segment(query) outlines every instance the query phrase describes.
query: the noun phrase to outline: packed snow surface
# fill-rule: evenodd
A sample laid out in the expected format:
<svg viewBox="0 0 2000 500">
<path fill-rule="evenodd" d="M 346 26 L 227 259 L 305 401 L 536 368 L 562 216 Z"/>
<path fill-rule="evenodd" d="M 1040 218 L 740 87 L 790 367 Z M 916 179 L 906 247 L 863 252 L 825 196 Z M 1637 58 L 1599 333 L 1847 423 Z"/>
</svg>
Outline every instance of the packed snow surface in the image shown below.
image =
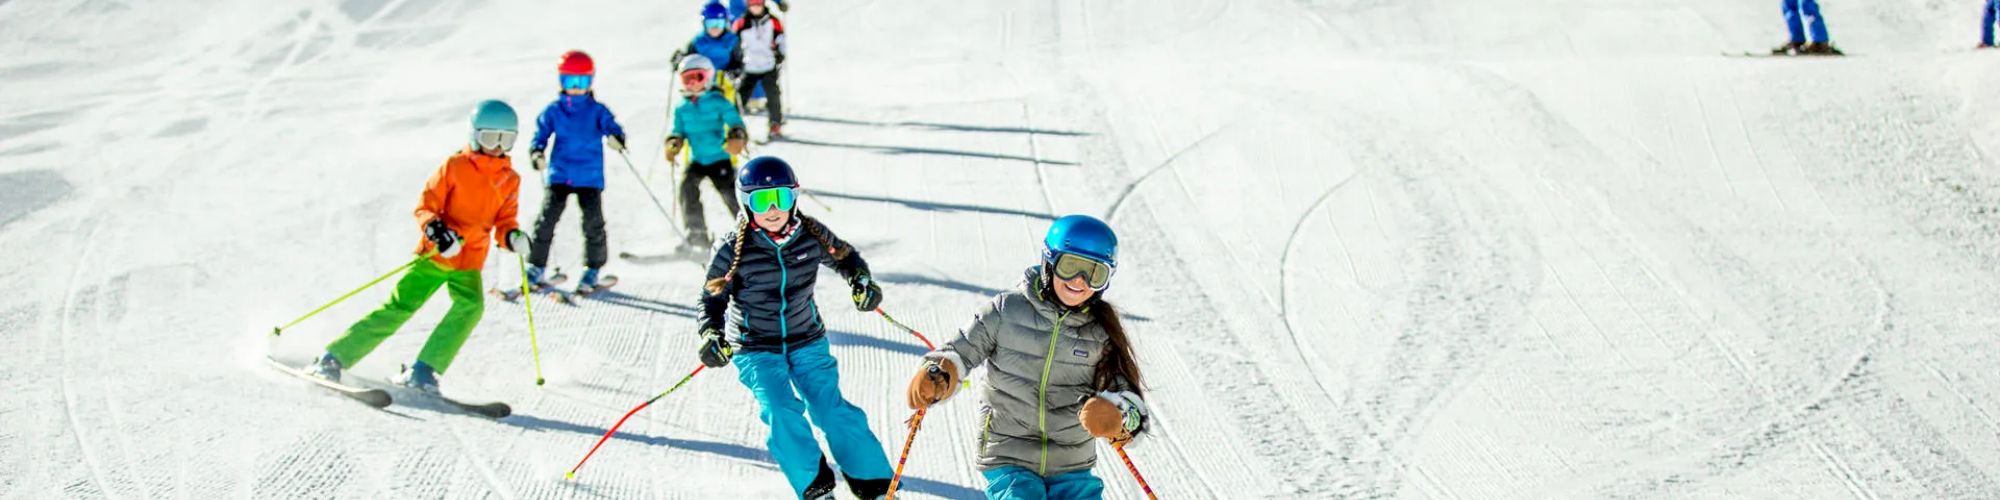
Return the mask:
<svg viewBox="0 0 2000 500">
<path fill-rule="evenodd" d="M 1108 218 L 1124 242 L 1110 299 L 1127 313 L 1158 419 L 1132 458 L 1163 498 L 2000 498 L 2000 275 L 1999 93 L 2000 54 L 1975 52 L 1978 1 L 1825 0 L 1825 16 L 1846 59 L 1724 57 L 1784 41 L 1778 5 L 1732 0 L 1061 0 L 1049 1 L 797 0 L 787 16 L 789 141 L 755 150 L 789 159 L 814 195 L 800 203 L 859 247 L 886 288 L 886 311 L 941 342 L 1039 257 L 1041 231 L 1061 213 Z M 554 97 L 556 56 L 580 48 L 598 58 L 598 93 L 632 134 L 634 175 L 613 155 L 605 195 L 612 252 L 664 253 L 675 237 L 641 186 L 671 199 L 673 174 L 658 157 L 674 80 L 668 56 L 698 30 L 699 1 L 214 0 L 210 1 L 9 0 L 0 2 L 0 269 L 10 292 L 0 296 L 0 498 L 781 498 L 790 495 L 763 444 L 766 431 L 733 368 L 710 370 L 632 419 L 571 482 L 561 476 L 620 415 L 694 369 L 696 265 L 611 263 L 623 284 L 579 306 L 535 304 L 543 387 L 538 387 L 521 306 L 489 299 L 483 321 L 443 383 L 447 394 L 512 402 L 516 415 L 496 421 L 419 404 L 373 410 L 261 367 L 264 353 L 300 363 L 389 293 L 375 287 L 273 339 L 269 330 L 408 260 L 420 234 L 411 215 L 426 176 L 466 140 L 466 113 L 479 99 L 504 98 L 529 117 Z M 846 390 L 894 457 L 905 439 L 903 389 L 925 349 L 915 338 L 851 307 L 837 278 L 818 291 Z M 976 397 L 939 406 L 916 437 L 901 498 L 979 498 L 985 483 L 975 469 Z M 348 375 L 369 384 L 410 361 L 448 302 L 444 295 Z M 1095 470 L 1116 499 L 1142 495 L 1108 446 Z M 573 208 L 560 227 L 555 262 L 580 272 L 581 240 Z M 488 285 L 518 284 L 516 256 L 496 251 L 486 263 Z M 520 161 L 524 225 L 543 199 L 539 177 Z M 710 226 L 730 223 L 710 194 Z"/>
</svg>

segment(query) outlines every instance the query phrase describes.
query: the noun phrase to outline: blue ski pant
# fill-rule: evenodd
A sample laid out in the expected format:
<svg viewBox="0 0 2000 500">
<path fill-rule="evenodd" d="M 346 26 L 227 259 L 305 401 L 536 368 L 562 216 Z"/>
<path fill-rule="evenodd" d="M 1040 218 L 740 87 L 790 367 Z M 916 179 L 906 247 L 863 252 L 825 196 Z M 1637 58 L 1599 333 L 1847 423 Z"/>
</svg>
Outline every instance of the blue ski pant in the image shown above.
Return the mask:
<svg viewBox="0 0 2000 500">
<path fill-rule="evenodd" d="M 740 381 L 749 388 L 761 407 L 760 417 L 771 429 L 766 445 L 795 493 L 802 494 L 818 473 L 822 455 L 811 424 L 815 424 L 825 436 L 834 461 L 845 475 L 855 479 L 889 479 L 893 474 L 882 445 L 870 428 L 865 413 L 841 395 L 836 361 L 831 355 L 828 340 L 823 339 L 781 352 L 740 351 L 733 358 Z"/>
<path fill-rule="evenodd" d="M 1996 22 L 2000 22 L 2000 0 L 1988 0 L 1985 5 L 1981 32 L 1981 44 L 1991 46 L 1995 44 L 1995 28 Z"/>
<path fill-rule="evenodd" d="M 986 493 L 989 500 L 1095 500 L 1103 498 L 1103 482 L 1086 470 L 1075 471 L 1048 477 L 1044 477 L 1030 469 L 1018 466 L 1003 466 L 981 472 L 988 482 Z"/>
<path fill-rule="evenodd" d="M 1820 43 L 1830 43 L 1830 38 L 1819 6 L 1816 0 L 1781 0 L 1783 13 L 1787 24 L 1791 43 L 1800 44 L 1809 42 Z M 1811 38 L 1807 37 L 1809 27 Z"/>
</svg>

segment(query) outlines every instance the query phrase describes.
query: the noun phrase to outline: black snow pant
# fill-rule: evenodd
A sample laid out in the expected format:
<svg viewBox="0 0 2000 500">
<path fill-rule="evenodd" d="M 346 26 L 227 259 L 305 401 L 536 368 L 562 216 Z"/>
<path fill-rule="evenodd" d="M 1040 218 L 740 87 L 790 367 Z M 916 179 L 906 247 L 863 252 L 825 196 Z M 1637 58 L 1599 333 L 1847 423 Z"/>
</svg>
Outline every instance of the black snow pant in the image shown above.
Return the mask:
<svg viewBox="0 0 2000 500">
<path fill-rule="evenodd" d="M 530 264 L 540 267 L 546 267 L 556 226 L 567 204 L 567 200 L 573 193 L 583 214 L 582 227 L 586 245 L 586 267 L 591 268 L 602 268 L 608 261 L 607 239 L 601 203 L 602 188 L 577 187 L 561 184 L 553 184 L 546 187 L 544 201 L 536 222 L 529 255 Z"/>
<path fill-rule="evenodd" d="M 738 103 L 738 109 L 746 107 L 758 85 L 762 85 L 765 93 L 766 107 L 770 123 L 774 125 L 782 125 L 784 121 L 780 87 L 779 82 L 780 70 L 774 69 L 767 73 L 744 73 L 737 89 Z"/>
<path fill-rule="evenodd" d="M 689 244 L 706 245 L 710 240 L 700 197 L 700 188 L 703 181 L 707 180 L 726 202 L 735 200 L 734 183 L 734 166 L 728 158 L 717 162 L 705 164 L 693 163 L 684 168 L 679 188 L 683 222 Z M 725 203 L 733 219 L 739 214 L 738 203 Z"/>
</svg>

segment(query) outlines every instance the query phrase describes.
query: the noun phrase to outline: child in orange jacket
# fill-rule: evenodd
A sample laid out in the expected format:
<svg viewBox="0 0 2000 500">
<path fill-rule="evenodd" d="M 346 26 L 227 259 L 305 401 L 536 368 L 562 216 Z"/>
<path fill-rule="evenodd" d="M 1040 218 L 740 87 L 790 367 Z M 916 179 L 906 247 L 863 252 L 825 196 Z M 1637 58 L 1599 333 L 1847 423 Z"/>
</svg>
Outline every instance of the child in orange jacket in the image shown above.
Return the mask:
<svg viewBox="0 0 2000 500">
<path fill-rule="evenodd" d="M 304 370 L 308 373 L 338 383 L 343 369 L 360 361 L 415 314 L 441 286 L 447 289 L 453 304 L 421 350 L 415 363 L 396 377 L 395 382 L 433 394 L 438 394 L 437 376 L 445 372 L 483 314 L 482 269 L 494 236 L 501 236 L 500 247 L 516 253 L 530 242 L 516 220 L 520 177 L 514 172 L 508 155 L 518 131 L 518 117 L 510 106 L 498 100 L 487 100 L 475 108 L 472 118 L 472 136 L 468 147 L 451 156 L 430 178 L 414 215 L 423 234 L 417 252 L 437 254 L 416 264 L 397 284 L 394 292 L 385 305 L 350 326 L 345 333 L 327 346 L 327 352 Z"/>
</svg>

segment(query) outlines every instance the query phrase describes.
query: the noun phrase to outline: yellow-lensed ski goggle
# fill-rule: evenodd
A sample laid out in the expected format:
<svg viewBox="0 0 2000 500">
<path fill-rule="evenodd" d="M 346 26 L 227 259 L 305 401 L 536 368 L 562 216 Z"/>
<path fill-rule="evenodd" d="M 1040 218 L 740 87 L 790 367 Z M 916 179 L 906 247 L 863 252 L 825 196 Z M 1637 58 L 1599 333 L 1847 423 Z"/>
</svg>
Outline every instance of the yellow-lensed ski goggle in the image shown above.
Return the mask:
<svg viewBox="0 0 2000 500">
<path fill-rule="evenodd" d="M 1114 266 L 1083 256 L 1067 253 L 1058 253 L 1054 265 L 1054 274 L 1057 278 L 1066 280 L 1076 278 L 1080 276 L 1085 278 L 1087 283 L 1092 290 L 1101 291 L 1108 287 L 1111 278 L 1115 271 Z"/>
</svg>

